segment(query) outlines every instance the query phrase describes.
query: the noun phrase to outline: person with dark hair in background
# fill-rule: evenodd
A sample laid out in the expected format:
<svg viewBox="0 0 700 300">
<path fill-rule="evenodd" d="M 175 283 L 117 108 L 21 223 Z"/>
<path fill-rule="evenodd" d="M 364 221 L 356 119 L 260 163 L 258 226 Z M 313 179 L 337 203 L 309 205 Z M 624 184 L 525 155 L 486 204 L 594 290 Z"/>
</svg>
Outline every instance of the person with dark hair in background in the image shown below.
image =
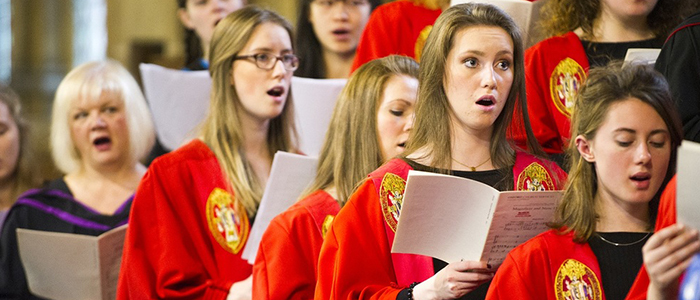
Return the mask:
<svg viewBox="0 0 700 300">
<path fill-rule="evenodd" d="M 296 26 L 296 41 L 297 53 L 300 59 L 299 69 L 295 72 L 295 76 L 310 78 L 346 78 L 350 76 L 350 70 L 360 38 L 367 23 L 370 14 L 379 3 L 379 0 L 299 0 L 299 13 Z"/>
</svg>

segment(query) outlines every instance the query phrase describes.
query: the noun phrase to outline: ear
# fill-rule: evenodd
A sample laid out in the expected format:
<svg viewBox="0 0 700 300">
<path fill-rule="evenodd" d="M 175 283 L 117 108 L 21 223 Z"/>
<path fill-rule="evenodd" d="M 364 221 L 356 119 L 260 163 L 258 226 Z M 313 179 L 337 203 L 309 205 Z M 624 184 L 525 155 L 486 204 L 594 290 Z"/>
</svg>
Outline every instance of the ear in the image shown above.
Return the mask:
<svg viewBox="0 0 700 300">
<path fill-rule="evenodd" d="M 591 141 L 588 141 L 584 136 L 580 135 L 576 137 L 575 141 L 578 152 L 581 154 L 582 158 L 588 162 L 592 162 L 591 163 L 595 162 L 594 150 L 593 152 Z"/>
<path fill-rule="evenodd" d="M 194 30 L 194 26 L 185 8 L 179 8 L 177 12 L 179 18 L 181 22 L 186 28 L 190 30 Z"/>
</svg>

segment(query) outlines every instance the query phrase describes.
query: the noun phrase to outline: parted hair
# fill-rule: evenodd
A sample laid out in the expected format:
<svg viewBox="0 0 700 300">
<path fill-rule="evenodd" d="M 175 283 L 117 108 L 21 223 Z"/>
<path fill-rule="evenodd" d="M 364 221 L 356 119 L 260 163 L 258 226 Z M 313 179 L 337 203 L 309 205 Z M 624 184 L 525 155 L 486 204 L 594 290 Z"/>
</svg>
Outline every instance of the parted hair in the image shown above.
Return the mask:
<svg viewBox="0 0 700 300">
<path fill-rule="evenodd" d="M 542 15 L 540 25 L 544 31 L 546 37 L 561 35 L 580 27 L 586 36 L 593 37 L 593 23 L 599 16 L 601 12 L 601 0 L 550 0 L 542 6 Z M 653 31 L 656 36 L 664 36 L 670 33 L 673 28 L 681 22 L 688 12 L 693 12 L 688 10 L 691 6 L 688 0 L 658 0 L 657 4 L 647 17 L 647 21 L 649 28 Z"/>
<path fill-rule="evenodd" d="M 387 82 L 394 76 L 406 76 L 414 78 L 418 78 L 418 65 L 413 59 L 403 56 L 394 55 L 373 60 L 363 65 L 354 72 L 341 92 L 338 98 L 319 158 L 317 174 L 313 182 L 303 195 L 307 195 L 317 190 L 335 186 L 338 197 L 337 201 L 342 207 L 352 193 L 356 185 L 371 172 L 380 166 L 389 157 L 382 157 L 377 124 L 377 114 Z"/>
<path fill-rule="evenodd" d="M 513 165 L 515 161 L 515 148 L 507 139 L 509 128 L 513 119 L 520 120 L 527 137 L 527 146 L 533 154 L 543 155 L 541 148 L 534 138 L 527 115 L 524 67 L 524 48 L 521 33 L 514 21 L 502 10 L 492 5 L 479 3 L 466 3 L 450 7 L 439 16 L 425 44 L 420 61 L 418 102 L 416 106 L 414 126 L 409 138 L 405 155 L 425 150 L 424 155 L 432 157 L 431 167 L 446 170 L 450 168 L 452 156 L 451 149 L 451 133 L 453 129 L 450 120 L 455 115 L 446 96 L 444 84 L 446 74 L 445 67 L 447 56 L 453 47 L 455 35 L 461 30 L 475 26 L 495 26 L 504 29 L 512 39 L 514 47 L 513 82 L 504 108 L 495 121 L 490 144 L 490 152 L 495 168 L 502 168 Z"/>
<path fill-rule="evenodd" d="M 588 78 L 577 94 L 573 110 L 571 133 L 572 137 L 582 136 L 591 141 L 596 135 L 597 131 L 605 120 L 611 105 L 634 97 L 651 106 L 664 121 L 670 134 L 671 154 L 668 167 L 664 181 L 649 205 L 651 224 L 649 230 L 653 229 L 661 193 L 675 172 L 676 166 L 677 149 L 682 139 L 682 128 L 681 121 L 672 99 L 667 82 L 662 75 L 649 66 L 634 64 L 622 66 L 620 62 L 613 61 L 609 65 L 590 69 Z M 565 228 L 565 232 L 573 231 L 577 241 L 584 242 L 594 234 L 599 216 L 596 210 L 595 198 L 598 188 L 595 164 L 584 159 L 578 151 L 576 143 L 571 142 L 568 148 L 570 170 L 562 201 L 557 209 L 555 222 L 550 226 L 559 229 Z"/>
<path fill-rule="evenodd" d="M 0 83 L 0 103 L 4 104 L 8 109 L 10 116 L 18 129 L 19 139 L 19 155 L 16 168 L 11 175 L 12 191 L 10 197 L 10 204 L 14 202 L 21 193 L 31 188 L 38 187 L 41 183 L 41 178 L 39 175 L 38 169 L 33 150 L 29 145 L 30 141 L 28 122 L 22 117 L 20 99 L 13 89 L 7 85 Z"/>
<path fill-rule="evenodd" d="M 120 63 L 113 60 L 104 60 L 85 63 L 76 67 L 68 73 L 58 86 L 53 104 L 50 139 L 50 143 L 53 160 L 59 170 L 65 173 L 70 173 L 81 167 L 82 159 L 73 141 L 69 127 L 69 120 L 70 110 L 77 101 L 81 99 L 96 101 L 104 94 L 112 94 L 124 103 L 125 113 L 129 136 L 129 154 L 134 163 L 142 159 L 150 152 L 155 140 L 155 133 L 150 111 L 143 94 L 134 78 Z"/>
<path fill-rule="evenodd" d="M 202 139 L 214 153 L 222 170 L 232 189 L 236 199 L 244 206 L 249 216 L 255 216 L 264 188 L 257 178 L 243 151 L 243 132 L 241 120 L 238 113 L 244 109 L 236 92 L 232 78 L 232 67 L 234 59 L 248 42 L 256 28 L 262 23 L 272 23 L 283 27 L 292 39 L 292 28 L 289 22 L 275 12 L 253 6 L 247 6 L 230 14 L 219 22 L 214 30 L 210 50 L 210 72 L 212 83 L 209 114 L 202 124 Z M 296 151 L 296 135 L 294 123 L 294 105 L 290 91 L 281 115 L 270 120 L 267 137 L 267 147 L 271 158 L 278 151 Z"/>
<path fill-rule="evenodd" d="M 326 68 L 322 53 L 322 46 L 313 29 L 313 25 L 310 21 L 310 5 L 315 0 L 298 0 L 298 14 L 296 26 L 296 38 L 295 45 L 297 49 L 297 55 L 300 61 L 299 68 L 295 71 L 295 75 L 299 77 L 312 78 L 326 78 L 325 72 Z M 371 7 L 370 12 L 374 10 L 380 3 L 380 0 L 368 0 Z"/>
</svg>

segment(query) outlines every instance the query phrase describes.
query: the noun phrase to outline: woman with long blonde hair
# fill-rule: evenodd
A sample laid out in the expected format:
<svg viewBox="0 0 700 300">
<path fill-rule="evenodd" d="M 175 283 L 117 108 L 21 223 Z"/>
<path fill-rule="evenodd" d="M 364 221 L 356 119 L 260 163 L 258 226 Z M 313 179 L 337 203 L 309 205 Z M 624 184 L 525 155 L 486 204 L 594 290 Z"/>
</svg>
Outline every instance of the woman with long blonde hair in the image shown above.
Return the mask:
<svg viewBox="0 0 700 300">
<path fill-rule="evenodd" d="M 293 122 L 293 103 L 290 92 L 290 80 L 299 62 L 292 49 L 292 29 L 289 23 L 274 12 L 254 7 L 246 7 L 229 15 L 218 24 L 213 34 L 210 52 L 212 87 L 209 115 L 203 123 L 202 136 L 177 150 L 154 161 L 141 183 L 135 197 L 131 224 L 127 233 L 118 292 L 118 299 L 171 298 L 202 298 L 223 299 L 241 292 L 250 294 L 250 276 L 253 268 L 241 256 L 269 174 L 273 156 L 276 151 L 295 151 L 295 134 Z"/>
<path fill-rule="evenodd" d="M 315 297 L 319 299 L 456 299 L 460 298 L 483 299 L 488 282 L 494 271 L 485 263 L 474 261 L 445 262 L 426 256 L 391 253 L 395 230 L 400 216 L 406 179 L 409 169 L 450 174 L 483 182 L 500 190 L 557 190 L 564 174 L 555 164 L 514 148 L 505 137 L 514 114 L 524 109 L 515 107 L 524 103 L 515 99 L 524 99 L 523 45 L 519 29 L 508 15 L 492 5 L 471 3 L 450 7 L 437 20 L 426 42 L 419 71 L 419 87 L 414 126 L 408 139 L 405 152 L 374 171 L 350 197 L 328 231 L 320 255 L 317 287 Z M 435 205 L 441 205 L 442 199 L 434 199 Z M 464 207 L 466 218 L 470 207 Z"/>
<path fill-rule="evenodd" d="M 316 178 L 298 203 L 280 215 L 274 218 L 263 236 L 254 268 L 253 295 L 255 299 L 310 299 L 314 296 L 316 266 L 323 238 L 334 217 L 345 203 L 357 184 L 372 171 L 401 152 L 412 126 L 414 105 L 417 93 L 418 64 L 411 58 L 400 56 L 390 56 L 366 63 L 353 74 L 339 96 L 320 156 Z"/>
</svg>

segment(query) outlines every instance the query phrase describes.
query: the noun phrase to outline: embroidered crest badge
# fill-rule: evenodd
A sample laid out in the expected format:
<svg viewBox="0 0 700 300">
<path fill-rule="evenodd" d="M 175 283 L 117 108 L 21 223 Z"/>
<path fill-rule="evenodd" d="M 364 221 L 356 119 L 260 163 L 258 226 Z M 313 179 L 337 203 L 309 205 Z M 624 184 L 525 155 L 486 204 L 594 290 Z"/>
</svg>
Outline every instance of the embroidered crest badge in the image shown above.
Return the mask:
<svg viewBox="0 0 700 300">
<path fill-rule="evenodd" d="M 331 215 L 327 215 L 324 220 L 322 224 L 322 236 L 324 240 L 325 238 L 327 233 L 330 228 L 335 217 L 336 216 Z"/>
<path fill-rule="evenodd" d="M 544 191 L 555 190 L 556 188 L 552 179 L 547 171 L 543 166 L 536 162 L 533 162 L 525 168 L 518 176 L 517 185 L 516 190 L 527 191 Z"/>
<path fill-rule="evenodd" d="M 572 259 L 566 259 L 560 266 L 557 272 L 554 285 L 556 298 L 558 300 L 602 300 L 600 282 L 591 269 L 579 261 Z"/>
<path fill-rule="evenodd" d="M 405 189 L 405 183 L 404 179 L 397 175 L 390 173 L 386 173 L 382 180 L 380 190 L 380 202 L 385 220 L 390 228 L 395 232 L 398 221 L 403 200 L 403 196 Z"/>
<path fill-rule="evenodd" d="M 215 188 L 208 197 L 206 207 L 206 216 L 210 231 L 214 238 L 223 248 L 232 253 L 236 254 L 241 250 L 247 239 L 249 231 L 249 223 L 247 215 L 244 209 L 236 202 L 230 194 L 224 190 L 219 188 Z"/>
<path fill-rule="evenodd" d="M 432 25 L 428 25 L 423 29 L 422 29 L 417 38 L 414 47 L 414 52 L 415 60 L 420 63 L 420 58 L 422 54 L 423 49 L 428 36 L 433 27 Z"/>
<path fill-rule="evenodd" d="M 555 105 L 561 113 L 570 118 L 574 103 L 574 97 L 587 76 L 583 68 L 574 60 L 568 57 L 559 62 L 550 76 L 550 94 Z"/>
</svg>

